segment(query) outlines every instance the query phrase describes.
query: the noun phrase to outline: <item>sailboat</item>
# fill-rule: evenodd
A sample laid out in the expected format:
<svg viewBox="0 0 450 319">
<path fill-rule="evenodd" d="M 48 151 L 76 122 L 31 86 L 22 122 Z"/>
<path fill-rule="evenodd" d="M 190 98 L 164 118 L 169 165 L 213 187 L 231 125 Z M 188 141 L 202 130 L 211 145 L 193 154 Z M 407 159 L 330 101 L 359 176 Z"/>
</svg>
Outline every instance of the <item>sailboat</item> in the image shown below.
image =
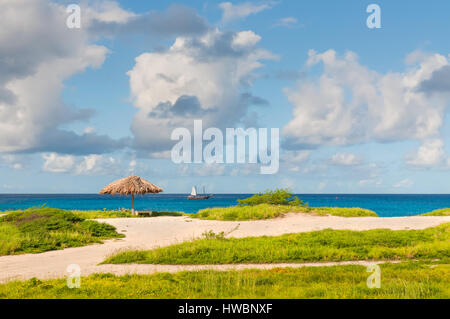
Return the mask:
<svg viewBox="0 0 450 319">
<path fill-rule="evenodd" d="M 211 195 L 207 195 L 205 192 L 205 187 L 203 187 L 203 194 L 199 195 L 197 192 L 197 188 L 198 187 L 194 186 L 192 188 L 191 194 L 186 198 L 191 199 L 208 199 L 213 196 Z"/>
</svg>

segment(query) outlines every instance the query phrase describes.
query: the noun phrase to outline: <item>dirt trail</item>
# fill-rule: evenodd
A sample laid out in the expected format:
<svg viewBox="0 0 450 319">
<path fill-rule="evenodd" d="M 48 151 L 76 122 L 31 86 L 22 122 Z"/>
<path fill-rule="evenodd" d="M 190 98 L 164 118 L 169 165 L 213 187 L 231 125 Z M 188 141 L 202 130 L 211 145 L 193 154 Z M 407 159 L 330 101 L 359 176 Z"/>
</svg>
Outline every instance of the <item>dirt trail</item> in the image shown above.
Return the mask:
<svg viewBox="0 0 450 319">
<path fill-rule="evenodd" d="M 237 222 L 210 221 L 206 220 L 191 219 L 187 217 L 171 217 L 107 219 L 99 220 L 114 225 L 118 231 L 125 234 L 127 238 L 116 240 L 109 240 L 104 243 L 37 254 L 29 254 L 0 257 L 0 283 L 18 279 L 22 280 L 34 277 L 41 279 L 67 277 L 67 265 L 74 264 L 80 265 L 82 276 L 100 272 L 110 272 L 115 274 L 136 273 L 152 273 L 156 271 L 165 271 L 169 272 L 185 270 L 210 269 L 232 269 L 276 267 L 284 266 L 298 267 L 312 264 L 227 265 L 174 266 L 164 265 L 97 265 L 116 251 L 132 248 L 137 249 L 150 249 L 199 238 L 203 232 L 211 230 L 217 233 L 234 229 L 239 225 L 229 236 L 236 237 L 259 236 L 266 235 L 270 236 L 288 233 L 305 232 L 329 228 L 336 229 L 363 230 L 382 228 L 397 230 L 404 229 L 422 229 L 436 226 L 442 223 L 450 222 L 450 216 L 438 217 L 421 217 L 417 216 L 409 217 L 378 218 L 374 217 L 362 217 L 348 218 L 331 216 L 327 217 L 298 214 L 290 214 L 285 217 L 270 220 Z"/>
</svg>

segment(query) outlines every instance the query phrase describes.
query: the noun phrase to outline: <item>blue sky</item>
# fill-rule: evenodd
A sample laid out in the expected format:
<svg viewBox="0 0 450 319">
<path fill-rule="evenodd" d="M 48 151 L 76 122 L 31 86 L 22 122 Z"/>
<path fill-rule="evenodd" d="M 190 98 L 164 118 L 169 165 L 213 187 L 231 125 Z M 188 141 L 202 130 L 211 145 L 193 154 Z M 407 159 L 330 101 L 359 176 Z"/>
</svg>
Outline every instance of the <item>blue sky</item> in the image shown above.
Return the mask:
<svg viewBox="0 0 450 319">
<path fill-rule="evenodd" d="M 450 103 L 450 43 L 448 39 L 450 2 L 435 0 L 432 6 L 423 1 L 178 1 L 92 1 L 6 0 L 0 4 L 0 62 L 0 122 L 0 193 L 94 193 L 113 180 L 132 173 L 143 176 L 170 193 L 188 193 L 192 185 L 205 185 L 209 191 L 220 193 L 250 193 L 276 187 L 288 187 L 299 193 L 449 193 L 448 176 L 450 168 L 450 136 L 448 110 Z M 280 172 L 272 175 L 260 175 L 257 165 L 239 165 L 173 164 L 170 158 L 170 131 L 181 124 L 188 126 L 197 118 L 217 127 L 248 127 L 281 128 Z M 66 6 L 72 3 L 81 5 L 81 29 L 66 28 Z M 373 2 L 381 7 L 381 29 L 368 29 L 366 7 Z M 173 108 L 180 97 L 191 97 L 199 109 L 192 115 L 187 107 L 175 115 Z"/>
</svg>

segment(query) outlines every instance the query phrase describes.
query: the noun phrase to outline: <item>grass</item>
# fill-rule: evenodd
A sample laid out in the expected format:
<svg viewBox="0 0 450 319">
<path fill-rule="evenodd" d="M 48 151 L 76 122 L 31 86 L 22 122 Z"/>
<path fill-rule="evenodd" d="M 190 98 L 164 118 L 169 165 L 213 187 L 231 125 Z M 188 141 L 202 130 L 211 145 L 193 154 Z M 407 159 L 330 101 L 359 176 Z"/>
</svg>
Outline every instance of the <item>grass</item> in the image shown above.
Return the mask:
<svg viewBox="0 0 450 319">
<path fill-rule="evenodd" d="M 434 211 L 427 213 L 425 213 L 418 216 L 450 216 L 450 208 L 444 208 L 442 209 L 434 210 Z"/>
<path fill-rule="evenodd" d="M 65 279 L 41 281 L 35 278 L 27 281 L 18 281 L 0 285 L 0 298 L 116 298 L 169 298 L 173 299 L 182 298 L 256 298 L 360 298 L 418 298 L 422 299 L 437 298 L 450 298 L 450 266 L 443 264 L 434 265 L 422 262 L 409 262 L 397 264 L 381 264 L 381 289 L 371 289 L 367 287 L 366 281 L 369 274 L 365 267 L 353 265 L 325 267 L 279 268 L 270 270 L 212 271 L 161 273 L 149 275 L 134 275 L 116 276 L 109 274 L 97 274 L 81 278 L 81 286 L 78 290 L 67 288 Z"/>
<path fill-rule="evenodd" d="M 134 217 L 131 213 L 131 211 L 124 211 L 96 210 L 85 211 L 79 210 L 71 210 L 72 213 L 77 216 L 81 218 L 88 219 L 98 219 L 119 218 L 129 218 Z"/>
<path fill-rule="evenodd" d="M 111 210 L 71 210 L 70 212 L 76 216 L 83 219 L 98 219 L 121 218 L 137 218 L 148 217 L 171 216 L 185 216 L 185 214 L 180 212 L 159 211 L 153 211 L 151 215 L 147 216 L 148 215 L 140 216 L 132 215 L 130 210 L 125 210 L 115 211 Z M 2 214 L 7 214 L 24 212 L 28 210 L 17 210 L 15 211 L 6 211 Z M 37 209 L 33 207 L 28 209 Z"/>
<path fill-rule="evenodd" d="M 345 261 L 358 260 L 441 259 L 450 257 L 450 222 L 439 226 L 422 230 L 396 230 L 379 229 L 364 231 L 336 230 L 326 229 L 326 230 L 269 237 L 223 238 L 219 236 L 214 239 L 210 235 L 206 238 L 159 248 L 147 251 L 124 251 L 110 257 L 103 262 L 111 264 L 137 263 L 148 264 L 228 264 L 253 263 L 306 262 Z"/>
<path fill-rule="evenodd" d="M 236 206 L 221 208 L 213 208 L 203 209 L 195 214 L 188 215 L 193 218 L 212 220 L 237 221 L 269 219 L 279 217 L 287 213 L 304 213 L 316 215 L 326 216 L 330 215 L 334 216 L 351 217 L 379 217 L 375 212 L 366 209 L 358 208 L 323 207 L 310 207 L 298 206 L 278 205 L 260 204 L 253 206 Z"/>
<path fill-rule="evenodd" d="M 0 217 L 0 252 L 0 256 L 5 255 L 28 253 L 38 253 L 53 250 L 63 249 L 67 247 L 75 247 L 87 245 L 93 243 L 101 243 L 103 239 L 125 237 L 116 232 L 116 228 L 108 224 L 98 222 L 84 219 L 68 211 L 58 209 L 46 208 L 32 208 L 23 211 L 11 212 L 4 216 Z"/>
<path fill-rule="evenodd" d="M 368 209 L 353 207 L 309 207 L 308 213 L 315 215 L 326 216 L 330 216 L 351 217 L 379 217 L 375 212 Z"/>
</svg>

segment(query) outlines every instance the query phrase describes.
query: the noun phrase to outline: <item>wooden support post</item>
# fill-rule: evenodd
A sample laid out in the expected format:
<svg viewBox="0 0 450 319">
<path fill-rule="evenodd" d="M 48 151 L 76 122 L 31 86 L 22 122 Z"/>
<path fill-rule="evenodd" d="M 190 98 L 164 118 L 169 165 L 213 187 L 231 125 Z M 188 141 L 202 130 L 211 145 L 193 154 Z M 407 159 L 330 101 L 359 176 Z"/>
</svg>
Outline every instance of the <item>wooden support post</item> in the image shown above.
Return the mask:
<svg viewBox="0 0 450 319">
<path fill-rule="evenodd" d="M 135 215 L 134 204 L 134 194 L 132 194 L 132 215 Z"/>
</svg>

